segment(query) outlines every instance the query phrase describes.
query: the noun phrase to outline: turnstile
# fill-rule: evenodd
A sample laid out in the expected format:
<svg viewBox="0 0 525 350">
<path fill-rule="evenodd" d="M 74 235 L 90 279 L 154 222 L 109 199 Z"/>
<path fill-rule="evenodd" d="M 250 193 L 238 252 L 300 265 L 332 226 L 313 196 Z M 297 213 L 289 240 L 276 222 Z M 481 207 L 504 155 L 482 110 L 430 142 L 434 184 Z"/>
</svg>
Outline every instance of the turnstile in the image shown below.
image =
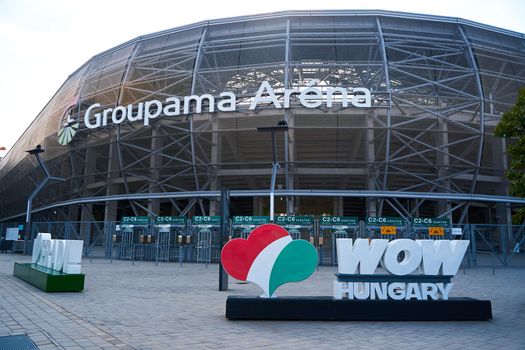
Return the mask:
<svg viewBox="0 0 525 350">
<path fill-rule="evenodd" d="M 182 262 L 188 259 L 185 253 L 184 244 L 184 240 L 178 238 L 185 236 L 187 231 L 187 222 L 186 217 L 174 216 L 160 216 L 155 219 L 153 230 L 155 237 L 156 261 L 178 261 Z"/>
<path fill-rule="evenodd" d="M 219 261 L 220 237 L 220 224 L 221 216 L 196 216 L 192 218 L 191 228 L 193 244 L 189 244 L 194 248 L 195 254 L 195 261 L 199 263 L 206 263 L 217 262 Z"/>
<path fill-rule="evenodd" d="M 320 257 L 320 265 L 330 265 L 334 266 L 337 265 L 337 251 L 336 240 L 339 238 L 357 238 L 359 233 L 359 221 L 358 217 L 323 216 L 319 217 L 319 236 L 318 240 Z"/>
</svg>

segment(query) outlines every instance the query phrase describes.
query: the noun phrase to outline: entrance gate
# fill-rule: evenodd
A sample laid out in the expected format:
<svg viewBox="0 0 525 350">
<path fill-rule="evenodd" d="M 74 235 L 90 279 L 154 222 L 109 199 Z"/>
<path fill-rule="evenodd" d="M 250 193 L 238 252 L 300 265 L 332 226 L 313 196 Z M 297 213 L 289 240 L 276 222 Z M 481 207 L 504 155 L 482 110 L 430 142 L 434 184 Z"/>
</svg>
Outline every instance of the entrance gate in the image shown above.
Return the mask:
<svg viewBox="0 0 525 350">
<path fill-rule="evenodd" d="M 314 231 L 313 218 L 309 216 L 276 216 L 275 219 L 275 223 L 285 228 L 289 233 L 293 239 L 303 239 L 309 241 L 313 244 Z"/>
<path fill-rule="evenodd" d="M 153 231 L 156 237 L 155 241 L 156 255 L 156 261 L 182 261 L 183 256 L 181 256 L 182 252 L 181 245 L 182 241 L 179 243 L 178 237 L 186 233 L 187 223 L 186 217 L 176 216 L 160 216 L 155 219 Z"/>
<path fill-rule="evenodd" d="M 270 222 L 269 216 L 234 216 L 232 219 L 232 224 L 231 228 L 232 236 L 231 238 L 242 238 L 246 239 L 251 232 L 252 232 L 254 228 L 260 225 L 265 224 Z"/>
<path fill-rule="evenodd" d="M 217 262 L 219 259 L 220 235 L 220 226 L 221 216 L 196 216 L 192 218 L 192 237 L 195 243 L 196 261 L 204 263 Z M 191 257 L 191 250 L 190 255 Z"/>
<path fill-rule="evenodd" d="M 379 238 L 392 240 L 398 238 L 403 238 L 407 237 L 407 227 L 406 223 L 403 218 L 399 217 L 366 217 L 365 224 L 365 234 L 367 238 L 374 239 Z"/>
<path fill-rule="evenodd" d="M 351 238 L 355 239 L 358 238 L 359 232 L 359 221 L 358 217 L 321 216 L 319 219 L 319 238 L 318 238 L 320 257 L 320 265 L 330 265 L 335 266 L 337 262 L 336 238 Z"/>
<path fill-rule="evenodd" d="M 451 227 L 450 222 L 448 218 L 413 218 L 411 223 L 410 232 L 409 238 L 414 239 L 429 239 L 436 240 L 451 239 Z"/>
</svg>

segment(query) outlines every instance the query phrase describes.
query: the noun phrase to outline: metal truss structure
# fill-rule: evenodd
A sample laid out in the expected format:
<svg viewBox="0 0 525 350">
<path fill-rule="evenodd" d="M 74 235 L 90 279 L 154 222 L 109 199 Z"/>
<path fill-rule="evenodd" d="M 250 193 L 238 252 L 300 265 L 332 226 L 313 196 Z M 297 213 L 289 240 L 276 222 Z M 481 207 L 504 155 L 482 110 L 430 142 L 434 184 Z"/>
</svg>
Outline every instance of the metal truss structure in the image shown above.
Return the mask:
<svg viewBox="0 0 525 350">
<path fill-rule="evenodd" d="M 39 169 L 24 151 L 42 143 L 51 173 L 68 180 L 48 186 L 34 201 L 35 212 L 46 220 L 116 220 L 122 215 L 174 215 L 215 214 L 217 191 L 222 187 L 232 188 L 233 214 L 264 214 L 272 159 L 269 136 L 257 133 L 256 127 L 273 125 L 284 118 L 290 129 L 278 142 L 281 167 L 276 195 L 284 197 L 280 212 L 337 215 L 450 216 L 455 223 L 479 222 L 509 224 L 512 205 L 524 205 L 524 200 L 509 197 L 504 172 L 507 166 L 504 140 L 493 137 L 493 130 L 502 114 L 514 103 L 518 88 L 525 84 L 525 39 L 524 35 L 460 19 L 380 11 L 317 11 L 313 12 L 287 12 L 210 21 L 140 37 L 91 58 L 67 80 L 0 164 L 0 220 L 12 219 L 24 212 L 26 199 L 40 178 Z M 130 122 L 93 129 L 80 128 L 68 146 L 59 145 L 57 133 L 65 123 L 64 114 L 81 120 L 90 104 L 99 103 L 105 109 L 157 99 L 207 94 L 215 96 L 224 91 L 234 92 L 238 99 L 236 112 L 218 112 L 156 118 L 149 127 Z M 301 108 L 293 96 L 291 109 L 281 110 L 271 108 L 247 109 L 261 82 L 267 80 L 283 100 L 285 89 L 300 88 L 309 84 L 318 87 L 368 88 L 373 94 L 373 107 L 364 109 L 333 107 Z"/>
</svg>

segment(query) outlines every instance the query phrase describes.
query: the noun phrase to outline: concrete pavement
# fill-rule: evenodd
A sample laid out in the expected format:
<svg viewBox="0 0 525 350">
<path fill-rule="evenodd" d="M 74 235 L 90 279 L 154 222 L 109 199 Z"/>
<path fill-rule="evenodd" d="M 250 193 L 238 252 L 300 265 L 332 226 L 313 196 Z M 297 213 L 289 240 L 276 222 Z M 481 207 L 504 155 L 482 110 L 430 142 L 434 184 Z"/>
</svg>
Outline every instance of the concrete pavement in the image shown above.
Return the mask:
<svg viewBox="0 0 525 350">
<path fill-rule="evenodd" d="M 464 275 L 462 270 L 453 280 L 455 284 L 451 296 L 465 296 L 492 300 L 494 320 L 486 322 L 323 322 L 229 321 L 225 319 L 225 300 L 228 295 L 259 295 L 260 291 L 255 285 L 240 283 L 230 278 L 230 291 L 218 292 L 218 266 L 198 264 L 161 263 L 139 262 L 134 265 L 127 261 L 92 260 L 83 262 L 83 271 L 86 275 L 86 287 L 83 293 L 45 293 L 12 276 L 14 262 L 27 262 L 29 257 L 0 253 L 0 336 L 26 334 L 42 349 L 203 349 L 212 348 L 241 349 L 252 348 L 289 349 L 323 349 L 327 348 L 380 349 L 402 348 L 419 349 L 457 348 L 468 349 L 525 349 L 525 269 L 497 269 L 494 276 L 491 269 L 468 269 Z M 321 267 L 309 280 L 284 286 L 277 290 L 277 295 L 331 295 L 335 267 Z"/>
</svg>

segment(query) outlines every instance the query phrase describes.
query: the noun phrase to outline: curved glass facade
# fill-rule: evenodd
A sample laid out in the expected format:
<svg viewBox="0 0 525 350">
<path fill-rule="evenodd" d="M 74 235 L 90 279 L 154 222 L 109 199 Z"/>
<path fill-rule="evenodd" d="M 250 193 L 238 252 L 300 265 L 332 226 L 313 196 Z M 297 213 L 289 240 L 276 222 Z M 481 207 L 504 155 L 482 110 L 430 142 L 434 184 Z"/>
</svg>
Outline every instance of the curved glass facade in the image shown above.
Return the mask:
<svg viewBox="0 0 525 350">
<path fill-rule="evenodd" d="M 123 215 L 162 215 L 214 214 L 215 201 L 188 196 L 158 199 L 156 194 L 215 191 L 222 187 L 255 192 L 252 196 L 233 198 L 234 213 L 250 215 L 267 213 L 267 200 L 255 191 L 269 189 L 272 157 L 270 135 L 257 132 L 257 127 L 276 125 L 279 120 L 287 120 L 290 132 L 277 135 L 277 152 L 282 168 L 277 178 L 277 191 L 288 191 L 276 208 L 281 212 L 311 214 L 432 216 L 451 215 L 455 222 L 491 222 L 499 211 L 511 213 L 504 204 L 456 199 L 453 195 L 508 196 L 505 174 L 504 140 L 493 137 L 493 130 L 502 114 L 513 104 L 519 87 L 525 84 L 525 36 L 459 19 L 377 11 L 291 12 L 210 21 L 140 37 L 98 55 L 71 74 L 0 164 L 0 219 L 12 218 L 25 212 L 27 198 L 43 175 L 34 159 L 24 152 L 40 143 L 45 150 L 43 155 L 52 175 L 66 178 L 65 182 L 50 182 L 32 203 L 36 209 L 76 199 L 76 203 L 38 212 L 41 217 L 114 220 Z M 89 130 L 82 122 L 77 129 L 70 121 L 82 121 L 89 107 L 99 103 L 96 111 L 130 105 L 136 114 L 141 102 L 185 96 L 211 94 L 218 103 L 221 92 L 235 93 L 237 110 L 231 112 L 193 113 L 195 106 L 177 116 L 158 116 L 146 127 L 141 121 L 107 125 Z M 271 104 L 248 108 L 255 94 L 265 80 L 273 88 L 280 103 L 284 102 L 286 89 L 338 87 L 348 89 L 363 87 L 372 91 L 372 108 L 342 108 L 340 102 L 331 107 L 305 108 L 294 94 L 290 98 L 290 108 L 276 109 Z M 68 145 L 59 144 L 61 128 L 73 125 L 76 132 Z M 326 190 L 326 196 L 315 198 L 290 195 L 293 190 Z M 389 192 L 389 196 L 346 195 L 355 191 Z M 106 202 L 107 197 L 127 195 L 123 200 Z M 419 193 L 407 199 L 394 193 Z"/>
</svg>

